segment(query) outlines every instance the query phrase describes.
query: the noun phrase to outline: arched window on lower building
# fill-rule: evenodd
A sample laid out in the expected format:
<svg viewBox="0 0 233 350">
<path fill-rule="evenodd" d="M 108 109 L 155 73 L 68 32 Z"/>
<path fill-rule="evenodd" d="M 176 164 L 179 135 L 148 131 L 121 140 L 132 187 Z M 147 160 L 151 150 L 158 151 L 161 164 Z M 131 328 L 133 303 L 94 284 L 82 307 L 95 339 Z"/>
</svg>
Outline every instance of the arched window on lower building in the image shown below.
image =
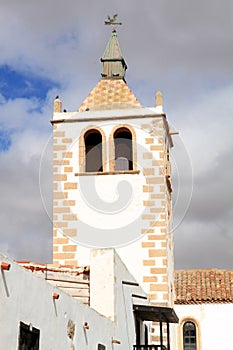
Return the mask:
<svg viewBox="0 0 233 350">
<path fill-rule="evenodd" d="M 97 130 L 96 129 L 92 129 L 87 131 L 84 135 L 85 151 L 85 171 L 88 172 L 99 172 L 103 171 L 102 149 L 102 137 L 101 133 Z"/>
<path fill-rule="evenodd" d="M 183 324 L 183 350 L 197 350 L 197 332 L 195 323 L 190 321 L 188 321 Z"/>
<path fill-rule="evenodd" d="M 132 135 L 129 129 L 128 129 L 124 127 L 118 129 L 114 132 L 113 139 L 114 137 L 115 158 L 115 170 L 120 171 L 129 170 L 133 170 L 133 154 L 132 139 Z"/>
</svg>

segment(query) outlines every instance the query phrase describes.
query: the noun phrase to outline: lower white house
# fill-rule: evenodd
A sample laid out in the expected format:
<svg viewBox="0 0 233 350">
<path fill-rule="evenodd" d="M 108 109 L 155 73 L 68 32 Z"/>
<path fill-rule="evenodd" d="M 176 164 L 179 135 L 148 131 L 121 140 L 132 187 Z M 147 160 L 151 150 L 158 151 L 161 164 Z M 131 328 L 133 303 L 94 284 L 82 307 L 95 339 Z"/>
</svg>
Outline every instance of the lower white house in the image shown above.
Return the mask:
<svg viewBox="0 0 233 350">
<path fill-rule="evenodd" d="M 45 265 L 26 262 L 18 263 L 0 254 L 0 308 L 2 321 L 0 325 L 0 348 L 4 350 L 33 350 L 44 349 L 48 350 L 71 349 L 105 350 L 109 349 L 154 350 L 160 349 L 195 350 L 209 350 L 230 349 L 233 342 L 233 333 L 231 329 L 233 322 L 233 271 L 212 269 L 204 270 L 185 270 L 175 271 L 176 300 L 174 309 L 151 305 L 146 294 L 129 272 L 118 256 L 114 249 L 100 249 L 91 251 L 90 265 L 78 268 L 59 268 L 52 265 Z M 149 345 L 149 337 L 151 321 L 161 321 L 158 330 L 162 332 L 159 344 Z"/>
<path fill-rule="evenodd" d="M 116 253 L 114 249 L 101 249 L 91 251 L 90 264 L 90 273 L 88 267 L 68 269 L 25 262 L 19 264 L 0 254 L 0 308 L 2 321 L 0 325 L 0 349 L 5 350 L 35 350 L 94 349 L 102 350 L 125 349 L 161 349 L 163 345 L 163 334 L 161 334 L 162 345 L 147 346 L 150 321 L 160 321 L 160 330 L 163 331 L 163 323 L 167 324 L 179 321 L 173 309 L 148 305 L 149 301 L 145 293 L 129 272 Z M 174 349 L 175 339 L 166 335 L 166 348 Z"/>
<path fill-rule="evenodd" d="M 231 349 L 233 342 L 233 333 L 232 329 L 233 321 L 233 271 L 229 270 L 207 269 L 203 270 L 180 270 L 175 272 L 176 303 L 175 310 L 179 317 L 179 324 L 177 330 L 177 350 L 208 350 Z"/>
</svg>

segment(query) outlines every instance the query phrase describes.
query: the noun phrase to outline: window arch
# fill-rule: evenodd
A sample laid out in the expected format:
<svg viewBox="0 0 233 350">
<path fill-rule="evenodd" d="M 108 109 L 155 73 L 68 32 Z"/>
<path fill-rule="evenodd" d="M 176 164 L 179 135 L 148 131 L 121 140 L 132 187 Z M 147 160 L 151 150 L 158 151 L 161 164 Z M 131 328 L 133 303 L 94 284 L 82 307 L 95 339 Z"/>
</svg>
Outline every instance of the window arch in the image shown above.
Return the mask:
<svg viewBox="0 0 233 350">
<path fill-rule="evenodd" d="M 183 325 L 183 350 L 197 350 L 197 331 L 195 323 L 191 321 L 186 321 Z"/>
<path fill-rule="evenodd" d="M 121 128 L 117 128 L 113 134 L 114 148 L 114 170 L 119 171 L 129 170 L 133 170 L 133 151 L 132 134 L 130 130 L 128 128 L 124 127 L 119 127 Z"/>
<path fill-rule="evenodd" d="M 103 164 L 102 147 L 103 142 L 102 138 L 102 135 L 99 130 L 95 129 L 89 129 L 84 135 L 84 144 L 85 168 L 85 172 L 99 172 L 103 171 Z"/>
</svg>

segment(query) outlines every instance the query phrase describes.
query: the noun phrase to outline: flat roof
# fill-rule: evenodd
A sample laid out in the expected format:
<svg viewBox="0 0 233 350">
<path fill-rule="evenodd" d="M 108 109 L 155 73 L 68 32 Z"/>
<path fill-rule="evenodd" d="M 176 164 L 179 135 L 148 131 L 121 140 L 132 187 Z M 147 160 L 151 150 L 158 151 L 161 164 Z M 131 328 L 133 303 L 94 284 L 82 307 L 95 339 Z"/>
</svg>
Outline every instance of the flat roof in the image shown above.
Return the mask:
<svg viewBox="0 0 233 350">
<path fill-rule="evenodd" d="M 126 119 L 127 118 L 143 118 L 165 117 L 165 114 L 159 106 L 155 107 L 151 107 L 131 108 L 118 109 L 106 110 L 93 110 L 81 112 L 76 111 L 76 112 L 54 112 L 52 123 L 55 122 L 68 121 L 66 122 L 78 121 L 83 122 L 81 121 L 97 120 L 101 119 L 102 120 L 115 119 L 122 118 Z"/>
<path fill-rule="evenodd" d="M 133 309 L 136 315 L 136 317 L 143 321 L 144 321 L 164 322 L 169 323 L 178 323 L 179 319 L 175 312 L 173 308 L 156 306 L 144 305 L 133 305 Z"/>
</svg>

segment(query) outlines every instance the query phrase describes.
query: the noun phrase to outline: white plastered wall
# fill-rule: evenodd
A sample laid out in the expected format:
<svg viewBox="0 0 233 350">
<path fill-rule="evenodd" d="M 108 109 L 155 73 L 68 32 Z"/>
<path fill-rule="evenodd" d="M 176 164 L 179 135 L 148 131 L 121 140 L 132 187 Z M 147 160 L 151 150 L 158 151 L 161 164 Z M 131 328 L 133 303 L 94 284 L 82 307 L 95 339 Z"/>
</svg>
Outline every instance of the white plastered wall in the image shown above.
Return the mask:
<svg viewBox="0 0 233 350">
<path fill-rule="evenodd" d="M 1 312 L 0 335 L 0 345 L 1 349 L 14 350 L 18 348 L 19 324 L 21 320 L 24 323 L 40 330 L 40 349 L 52 350 L 65 349 L 71 349 L 72 341 L 68 338 L 67 331 L 68 320 L 71 320 L 75 325 L 75 333 L 73 343 L 75 349 L 91 349 L 96 350 L 98 343 L 105 345 L 107 349 L 112 349 L 112 338 L 115 332 L 115 326 L 111 320 L 102 316 L 95 311 L 73 299 L 68 295 L 53 287 L 43 279 L 34 275 L 14 262 L 1 255 L 0 256 L 0 262 L 5 261 L 10 263 L 11 267 L 9 271 L 0 271 L 0 308 Z M 53 301 L 53 292 L 59 293 L 59 299 Z M 85 331 L 83 327 L 84 322 L 88 323 L 90 329 Z"/>
<path fill-rule="evenodd" d="M 175 310 L 179 318 L 180 322 L 177 331 L 177 350 L 183 350 L 182 343 L 182 330 L 181 326 L 183 322 L 189 320 L 193 321 L 197 324 L 197 328 L 200 345 L 196 350 L 209 350 L 230 349 L 232 348 L 233 340 L 232 323 L 233 325 L 233 304 L 231 303 L 221 304 L 214 303 L 210 304 L 181 305 L 175 305 Z"/>
<path fill-rule="evenodd" d="M 63 118 L 76 120 L 81 119 L 81 121 L 67 122 L 59 124 L 58 131 L 65 131 L 66 137 L 73 140 L 69 150 L 72 154 L 71 164 L 73 168 L 73 172 L 69 174 L 68 182 L 78 182 L 78 190 L 69 190 L 69 199 L 76 200 L 77 205 L 72 208 L 72 214 L 76 215 L 79 220 L 68 223 L 70 228 L 77 227 L 77 237 L 71 237 L 73 242 L 79 242 L 76 256 L 79 265 L 89 265 L 89 249 L 82 245 L 88 235 L 91 236 L 92 246 L 100 246 L 98 240 L 98 229 L 104 229 L 104 233 L 102 239 L 102 243 L 107 241 L 107 247 L 118 247 L 118 253 L 138 282 L 143 285 L 149 293 L 149 286 L 143 280 L 144 276 L 150 274 L 149 269 L 145 274 L 145 268 L 142 261 L 148 258 L 148 249 L 142 249 L 141 243 L 143 240 L 142 229 L 150 228 L 150 222 L 145 220 L 141 220 L 142 216 L 148 208 L 143 207 L 143 201 L 148 201 L 148 193 L 142 191 L 143 185 L 147 185 L 147 180 L 142 171 L 138 174 L 130 174 L 82 177 L 73 176 L 80 171 L 78 163 L 79 157 L 79 137 L 87 128 L 97 126 L 102 129 L 107 139 L 106 150 L 107 158 L 109 153 L 109 138 L 114 127 L 127 124 L 136 130 L 136 141 L 139 148 L 137 154 L 137 165 L 139 170 L 151 167 L 151 160 L 144 159 L 143 152 L 150 152 L 150 144 L 145 143 L 145 138 L 154 136 L 155 144 L 157 138 L 153 118 L 146 116 L 154 114 L 156 120 L 162 120 L 161 116 L 156 108 L 144 108 L 136 110 L 124 110 L 102 111 L 75 113 L 54 113 L 54 120 L 58 120 Z M 94 181 L 96 193 L 105 203 L 112 203 L 116 201 L 118 196 L 117 189 L 118 184 L 124 181 L 130 183 L 133 193 L 133 199 L 127 207 L 127 212 L 121 210 L 117 215 L 105 215 L 104 211 L 97 211 L 87 204 L 89 200 L 85 197 Z M 170 279 L 172 278 L 173 270 L 169 252 L 167 250 L 167 254 L 172 272 L 168 274 Z M 154 194 L 160 193 L 160 184 L 154 186 Z M 155 167 L 155 172 L 154 176 L 159 176 L 159 167 Z M 159 300 L 163 303 L 163 293 L 158 294 Z M 155 159 L 159 159 L 159 151 L 154 153 Z M 137 115 L 139 118 L 130 119 L 130 115 Z M 59 231 L 58 237 L 62 237 L 62 230 Z M 147 128 L 142 129 L 142 124 L 149 126 Z M 157 202 L 158 207 L 162 206 L 158 199 Z M 161 257 L 161 268 L 163 265 L 163 257 Z M 159 228 L 155 228 L 155 230 L 159 233 Z M 161 248 L 157 242 L 157 249 Z M 124 238 L 116 241 L 121 236 Z M 115 243 L 111 246 L 111 240 Z M 90 116 L 94 119 L 89 121 Z M 113 241 L 110 236 L 114 236 Z M 87 241 L 87 246 L 91 246 Z"/>
</svg>

